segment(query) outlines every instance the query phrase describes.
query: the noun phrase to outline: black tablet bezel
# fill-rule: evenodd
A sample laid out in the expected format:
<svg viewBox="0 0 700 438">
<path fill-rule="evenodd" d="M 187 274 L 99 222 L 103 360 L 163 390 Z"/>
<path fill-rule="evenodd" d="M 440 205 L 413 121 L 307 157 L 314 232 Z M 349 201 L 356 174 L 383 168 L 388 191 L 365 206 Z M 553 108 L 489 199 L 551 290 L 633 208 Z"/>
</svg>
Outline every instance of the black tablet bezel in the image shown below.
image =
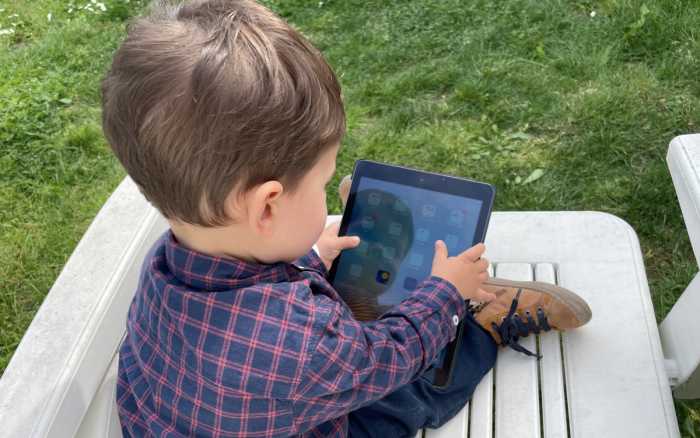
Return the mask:
<svg viewBox="0 0 700 438">
<path fill-rule="evenodd" d="M 359 160 L 355 163 L 350 191 L 339 230 L 339 235 L 345 235 L 351 216 L 351 212 L 355 202 L 355 197 L 361 178 L 367 177 L 413 187 L 445 193 L 462 197 L 481 200 L 482 204 L 475 232 L 473 245 L 484 241 L 495 197 L 495 187 L 489 184 L 464 178 L 424 171 L 390 164 L 380 163 L 368 160 Z M 462 323 L 458 328 L 458 336 L 447 347 L 445 360 L 442 368 L 435 367 L 433 385 L 440 387 L 448 386 L 454 363 L 453 359 L 462 334 Z M 328 282 L 333 283 L 341 255 L 334 260 L 328 275 Z"/>
</svg>

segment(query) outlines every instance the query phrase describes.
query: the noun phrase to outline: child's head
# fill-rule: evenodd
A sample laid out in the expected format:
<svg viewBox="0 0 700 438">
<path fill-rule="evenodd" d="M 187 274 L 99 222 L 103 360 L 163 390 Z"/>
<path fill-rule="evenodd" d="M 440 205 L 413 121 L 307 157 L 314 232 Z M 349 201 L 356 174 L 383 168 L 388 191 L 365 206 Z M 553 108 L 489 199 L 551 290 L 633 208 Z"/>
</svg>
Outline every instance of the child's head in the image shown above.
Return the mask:
<svg viewBox="0 0 700 438">
<path fill-rule="evenodd" d="M 220 229 L 236 224 L 251 226 L 261 239 L 297 239 L 293 246 L 311 247 L 325 223 L 325 185 L 335 168 L 335 156 L 345 131 L 345 119 L 339 85 L 333 72 L 318 50 L 283 20 L 263 6 L 248 0 L 191 1 L 182 5 L 157 4 L 146 17 L 138 18 L 129 25 L 127 37 L 115 54 L 111 68 L 102 83 L 104 132 L 114 152 L 147 199 L 174 225 L 197 230 Z M 269 261 L 289 259 L 303 249 L 281 248 L 281 254 L 251 254 L 254 259 Z"/>
</svg>

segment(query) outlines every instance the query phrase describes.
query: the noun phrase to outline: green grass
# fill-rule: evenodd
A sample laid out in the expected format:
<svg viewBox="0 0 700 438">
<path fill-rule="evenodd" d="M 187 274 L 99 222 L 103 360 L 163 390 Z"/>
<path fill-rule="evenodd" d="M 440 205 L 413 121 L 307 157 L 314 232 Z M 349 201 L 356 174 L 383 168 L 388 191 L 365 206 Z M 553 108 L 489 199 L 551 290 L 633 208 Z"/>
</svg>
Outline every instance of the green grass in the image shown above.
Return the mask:
<svg viewBox="0 0 700 438">
<path fill-rule="evenodd" d="M 478 0 L 368 1 L 352 0 L 300 1 L 267 0 L 267 4 L 303 31 L 325 54 L 341 79 L 350 129 L 338 161 L 338 177 L 349 172 L 355 159 L 362 157 L 483 179 L 497 186 L 496 210 L 596 210 L 610 212 L 628 221 L 639 234 L 658 321 L 662 319 L 697 270 L 665 160 L 669 140 L 677 134 L 700 131 L 700 78 L 698 74 L 700 6 L 696 1 L 663 0 L 653 1 L 611 0 L 601 1 L 511 0 L 500 2 Z M 124 174 L 108 152 L 100 128 L 98 83 L 124 30 L 124 20 L 142 7 L 139 2 L 105 1 L 107 12 L 94 13 L 81 7 L 88 1 L 68 5 L 60 0 L 0 3 L 0 258 L 0 371 L 4 368 L 55 277 L 96 212 Z M 675 402 L 684 437 L 700 437 L 700 402 Z M 330 211 L 341 211 L 333 194 Z"/>
<path fill-rule="evenodd" d="M 0 318 L 0 372 L 4 369 L 45 295 L 82 234 L 108 195 L 124 174 L 107 149 L 101 132 L 98 83 L 124 30 L 124 21 L 139 4 L 132 2 L 131 9 L 118 2 L 106 2 L 110 12 L 97 14 L 87 9 L 77 9 L 62 1 L 0 3 L 0 148 Z"/>
</svg>

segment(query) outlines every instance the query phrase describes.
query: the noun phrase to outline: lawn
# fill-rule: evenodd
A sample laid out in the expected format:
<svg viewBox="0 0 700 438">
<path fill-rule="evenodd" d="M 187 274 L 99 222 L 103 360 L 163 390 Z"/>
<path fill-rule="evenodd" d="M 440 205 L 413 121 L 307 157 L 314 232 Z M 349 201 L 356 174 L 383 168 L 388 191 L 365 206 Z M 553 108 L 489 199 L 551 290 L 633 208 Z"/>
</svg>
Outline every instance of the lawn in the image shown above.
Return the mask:
<svg viewBox="0 0 700 438">
<path fill-rule="evenodd" d="M 700 76 L 697 69 L 700 53 L 700 2 L 673 0 L 643 1 L 621 0 L 581 1 L 547 0 L 297 1 L 267 0 L 269 6 L 293 23 L 325 53 L 343 85 L 349 129 L 339 158 L 337 179 L 351 170 L 354 160 L 362 157 L 466 176 L 497 185 L 496 210 L 598 210 L 615 214 L 630 223 L 639 234 L 658 321 L 663 318 L 697 270 L 665 160 L 668 143 L 674 135 L 700 131 Z M 0 2 L 0 373 L 4 369 L 39 305 L 88 224 L 124 173 L 108 150 L 100 128 L 99 82 L 124 31 L 126 20 L 143 8 L 143 0 L 65 1 L 55 0 Z M 700 437 L 700 402 L 675 402 L 684 437 Z M 332 192 L 330 211 L 338 213 L 341 206 Z"/>
</svg>

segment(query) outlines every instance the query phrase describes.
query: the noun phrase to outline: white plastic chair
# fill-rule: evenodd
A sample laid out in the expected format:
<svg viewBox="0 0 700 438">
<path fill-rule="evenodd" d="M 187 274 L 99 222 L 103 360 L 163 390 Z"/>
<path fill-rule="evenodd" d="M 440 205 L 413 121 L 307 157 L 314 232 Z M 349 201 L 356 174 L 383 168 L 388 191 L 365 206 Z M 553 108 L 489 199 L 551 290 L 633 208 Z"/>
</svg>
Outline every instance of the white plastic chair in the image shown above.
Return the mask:
<svg viewBox="0 0 700 438">
<path fill-rule="evenodd" d="M 661 325 L 657 327 L 637 235 L 625 221 L 608 213 L 587 211 L 534 212 L 494 212 L 488 229 L 486 257 L 492 262 L 491 274 L 497 277 L 554 282 L 583 295 L 593 310 L 593 319 L 584 327 L 564 334 L 550 333 L 525 339 L 525 348 L 537 349 L 545 356 L 540 362 L 506 349 L 500 351 L 496 366 L 479 385 L 470 404 L 440 430 L 424 430 L 425 437 L 547 437 L 680 437 L 671 391 L 679 398 L 700 398 L 700 319 L 696 318 L 700 303 L 700 281 L 696 276 Z M 0 422 L 5 437 L 121 437 L 115 402 L 116 352 L 123 337 L 127 309 L 136 287 L 138 272 L 144 256 L 154 240 L 166 229 L 166 223 L 127 178 L 120 184 L 86 232 L 26 332 L 0 382 Z M 695 255 L 700 264 L 700 134 L 677 137 L 670 144 L 667 158 Z"/>
</svg>

